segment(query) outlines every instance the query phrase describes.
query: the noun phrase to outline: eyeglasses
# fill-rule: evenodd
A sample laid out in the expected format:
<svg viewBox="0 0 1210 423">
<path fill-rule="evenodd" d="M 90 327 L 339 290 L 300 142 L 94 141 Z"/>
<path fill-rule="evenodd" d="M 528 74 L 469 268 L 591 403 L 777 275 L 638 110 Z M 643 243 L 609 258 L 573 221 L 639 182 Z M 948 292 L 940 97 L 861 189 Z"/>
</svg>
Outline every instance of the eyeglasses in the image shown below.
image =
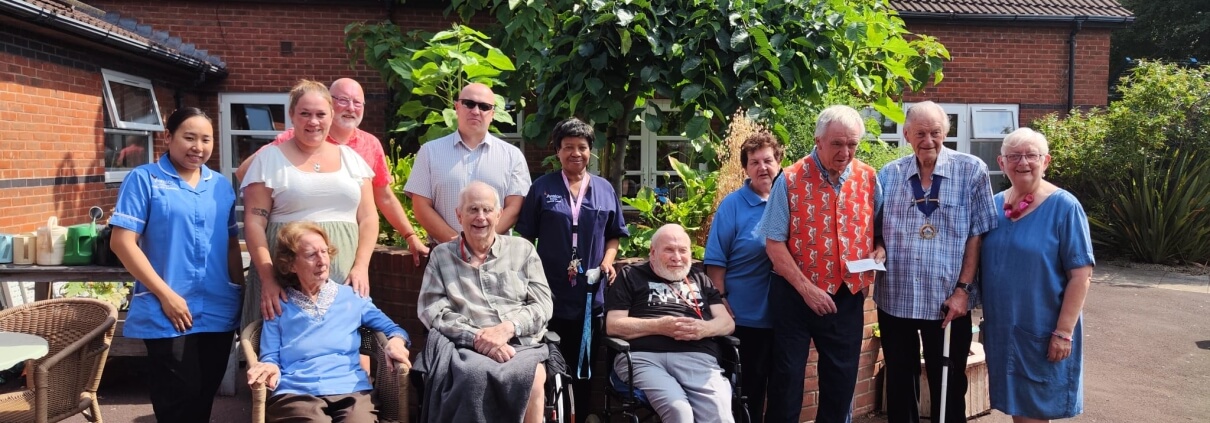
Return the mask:
<svg viewBox="0 0 1210 423">
<path fill-rule="evenodd" d="M 335 103 L 343 107 L 348 107 L 351 105 L 357 108 L 364 108 L 364 102 L 351 99 L 351 98 L 340 96 L 333 96 L 334 103 Z"/>
<path fill-rule="evenodd" d="M 490 103 L 485 103 L 467 99 L 461 99 L 457 100 L 467 109 L 473 109 L 477 107 L 480 111 L 485 112 L 490 111 L 494 109 L 495 105 Z"/>
<path fill-rule="evenodd" d="M 1028 153 L 1030 154 L 1013 154 L 1001 155 L 1010 163 L 1015 163 L 1019 162 L 1023 160 L 1029 163 L 1037 163 L 1041 158 L 1045 156 L 1044 154 Z"/>
</svg>

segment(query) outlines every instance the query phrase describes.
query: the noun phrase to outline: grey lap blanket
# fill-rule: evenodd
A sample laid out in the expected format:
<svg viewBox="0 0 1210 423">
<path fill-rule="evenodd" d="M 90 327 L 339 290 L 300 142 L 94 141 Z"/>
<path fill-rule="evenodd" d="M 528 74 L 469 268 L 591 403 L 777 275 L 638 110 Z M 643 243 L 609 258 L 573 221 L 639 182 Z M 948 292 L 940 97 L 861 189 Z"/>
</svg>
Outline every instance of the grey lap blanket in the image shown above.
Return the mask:
<svg viewBox="0 0 1210 423">
<path fill-rule="evenodd" d="M 499 363 L 470 349 L 458 347 L 437 330 L 431 330 L 425 348 L 420 355 L 413 370 L 422 373 L 424 381 L 424 393 L 421 422 L 521 422 L 528 402 L 530 389 L 533 383 L 535 367 L 547 359 L 549 351 L 546 345 L 519 346 L 512 345 L 518 353 L 506 363 Z"/>
</svg>

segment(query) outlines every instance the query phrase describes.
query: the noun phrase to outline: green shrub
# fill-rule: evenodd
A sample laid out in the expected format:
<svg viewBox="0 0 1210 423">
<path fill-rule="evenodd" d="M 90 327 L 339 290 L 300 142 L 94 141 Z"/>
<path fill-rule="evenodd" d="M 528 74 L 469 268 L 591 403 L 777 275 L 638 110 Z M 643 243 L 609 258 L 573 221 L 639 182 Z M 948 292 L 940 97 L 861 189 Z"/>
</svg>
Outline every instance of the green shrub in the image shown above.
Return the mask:
<svg viewBox="0 0 1210 423">
<path fill-rule="evenodd" d="M 403 155 L 401 146 L 397 145 L 393 137 L 388 143 L 387 152 L 389 156 L 387 165 L 392 177 L 390 188 L 402 204 L 407 217 L 412 224 L 414 230 L 421 240 L 427 240 L 427 233 L 418 223 L 415 217 L 411 200 L 403 191 L 414 163 L 415 156 L 411 154 Z M 380 225 L 379 244 L 403 247 L 408 247 L 407 243 L 387 220 L 379 213 Z"/>
<path fill-rule="evenodd" d="M 1204 241 L 1210 238 L 1210 160 L 1206 152 L 1195 151 L 1178 151 L 1171 157 L 1137 159 L 1137 165 L 1128 170 L 1126 180 L 1096 186 L 1098 197 L 1106 200 L 1106 215 L 1104 219 L 1090 218 L 1090 224 L 1102 235 L 1093 239 L 1097 244 L 1124 251 L 1137 260 L 1152 263 L 1185 262 L 1206 262 L 1210 257 L 1210 244 Z"/>
<path fill-rule="evenodd" d="M 657 196 L 650 187 L 644 187 L 633 197 L 623 197 L 621 201 L 635 208 L 639 213 L 639 220 L 628 223 L 629 237 L 620 239 L 619 257 L 646 257 L 651 244 L 651 238 L 655 230 L 665 224 L 676 223 L 685 228 L 689 235 L 693 245 L 692 257 L 699 260 L 704 257 L 704 247 L 707 234 L 707 220 L 713 216 L 715 192 L 719 171 L 699 172 L 672 157 L 668 157 L 680 181 L 668 184 L 674 193 L 683 189 L 683 195 Z"/>
</svg>

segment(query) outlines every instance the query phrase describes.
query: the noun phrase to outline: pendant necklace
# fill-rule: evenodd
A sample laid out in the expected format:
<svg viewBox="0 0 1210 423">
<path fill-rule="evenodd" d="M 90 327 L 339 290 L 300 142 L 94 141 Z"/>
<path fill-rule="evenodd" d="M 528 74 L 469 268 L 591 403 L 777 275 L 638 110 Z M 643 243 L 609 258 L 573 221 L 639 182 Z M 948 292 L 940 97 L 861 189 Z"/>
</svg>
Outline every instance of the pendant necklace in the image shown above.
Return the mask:
<svg viewBox="0 0 1210 423">
<path fill-rule="evenodd" d="M 930 215 L 939 208 L 939 187 L 942 180 L 934 177 L 929 191 L 926 196 L 919 174 L 911 176 L 910 181 L 913 191 L 913 202 L 917 208 L 923 213 L 925 222 L 919 229 L 919 235 L 921 239 L 930 240 L 935 238 L 938 234 L 938 230 L 929 220 Z"/>
</svg>

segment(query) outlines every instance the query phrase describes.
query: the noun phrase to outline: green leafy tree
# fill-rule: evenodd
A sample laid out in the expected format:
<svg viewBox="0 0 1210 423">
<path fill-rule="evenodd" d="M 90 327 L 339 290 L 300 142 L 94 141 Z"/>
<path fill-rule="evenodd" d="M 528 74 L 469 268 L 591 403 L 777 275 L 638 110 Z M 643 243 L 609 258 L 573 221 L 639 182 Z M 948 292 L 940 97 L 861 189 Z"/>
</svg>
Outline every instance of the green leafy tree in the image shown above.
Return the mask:
<svg viewBox="0 0 1210 423">
<path fill-rule="evenodd" d="M 1176 61 L 1186 61 L 1192 57 L 1204 63 L 1210 60 L 1210 0 L 1120 0 L 1121 4 L 1131 11 L 1135 17 L 1134 23 L 1126 28 L 1114 31 L 1111 46 L 1111 60 L 1114 76 L 1126 65 L 1125 58 Z"/>
<path fill-rule="evenodd" d="M 903 92 L 941 81 L 942 62 L 949 57 L 945 48 L 932 37 L 910 34 L 886 0 L 745 0 L 723 1 L 681 0 L 556 0 L 541 2 L 513 0 L 453 0 L 450 7 L 465 20 L 483 13 L 494 17 L 502 28 L 495 42 L 520 65 L 510 84 L 509 98 L 535 97 L 536 112 L 527 117 L 524 127 L 525 138 L 541 140 L 555 121 L 572 115 L 606 126 L 602 162 L 604 173 L 617 185 L 621 180 L 631 122 L 641 115 L 649 130 L 658 130 L 664 123 L 660 113 L 643 113 L 652 98 L 667 98 L 685 123 L 685 136 L 693 141 L 721 130 L 712 124 L 742 107 L 755 119 L 783 112 L 782 96 L 793 92 L 818 102 L 831 90 L 852 89 L 885 115 L 901 121 L 903 113 L 894 97 Z M 774 126 L 773 130 L 785 134 L 785 129 Z"/>
<path fill-rule="evenodd" d="M 359 53 L 372 66 L 379 69 L 387 83 L 398 93 L 395 132 L 412 134 L 422 143 L 450 134 L 457 128 L 457 115 L 454 105 L 460 90 L 469 83 L 480 83 L 496 87 L 505 86 L 504 73 L 516 69 L 511 59 L 489 43 L 488 36 L 467 26 L 455 24 L 452 29 L 432 34 L 421 31 L 412 31 L 405 36 L 393 23 L 385 22 L 377 24 L 354 23 L 346 27 L 346 44 L 355 58 Z M 511 125 L 515 124 L 510 113 L 495 113 L 494 122 Z M 495 103 L 498 109 L 503 110 L 506 106 L 504 98 L 497 94 Z"/>
</svg>

